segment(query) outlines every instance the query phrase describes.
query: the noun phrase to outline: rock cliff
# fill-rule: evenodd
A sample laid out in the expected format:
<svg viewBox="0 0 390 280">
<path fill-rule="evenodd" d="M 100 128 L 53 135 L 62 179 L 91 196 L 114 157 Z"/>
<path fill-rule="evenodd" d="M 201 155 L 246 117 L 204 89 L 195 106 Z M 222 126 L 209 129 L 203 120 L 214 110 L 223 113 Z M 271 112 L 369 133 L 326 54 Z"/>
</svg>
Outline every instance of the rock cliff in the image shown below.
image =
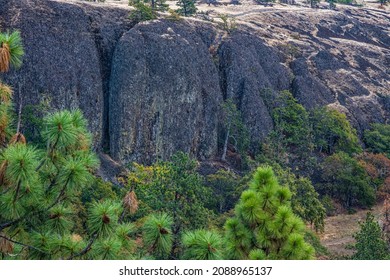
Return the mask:
<svg viewBox="0 0 390 280">
<path fill-rule="evenodd" d="M 82 109 L 90 123 L 97 149 L 107 152 L 116 160 L 126 162 L 134 160 L 147 163 L 159 158 L 165 159 L 178 150 L 188 152 L 203 160 L 217 156 L 220 142 L 218 134 L 220 104 L 227 98 L 233 98 L 241 111 L 253 145 L 257 145 L 272 129 L 273 122 L 261 93 L 266 90 L 276 94 L 280 90 L 291 90 L 297 99 L 307 108 L 328 105 L 344 111 L 360 133 L 373 122 L 389 122 L 390 113 L 390 15 L 379 10 L 347 8 L 336 11 L 315 11 L 308 9 L 297 9 L 293 12 L 279 9 L 233 15 L 239 24 L 237 29 L 228 33 L 216 23 L 193 19 L 176 21 L 157 20 L 135 25 L 128 20 L 128 9 L 73 2 L 42 0 L 0 0 L 0 30 L 21 29 L 26 51 L 23 68 L 0 77 L 23 95 L 23 103 L 37 104 L 44 98 L 50 97 L 52 108 L 65 108 L 78 107 Z"/>
</svg>

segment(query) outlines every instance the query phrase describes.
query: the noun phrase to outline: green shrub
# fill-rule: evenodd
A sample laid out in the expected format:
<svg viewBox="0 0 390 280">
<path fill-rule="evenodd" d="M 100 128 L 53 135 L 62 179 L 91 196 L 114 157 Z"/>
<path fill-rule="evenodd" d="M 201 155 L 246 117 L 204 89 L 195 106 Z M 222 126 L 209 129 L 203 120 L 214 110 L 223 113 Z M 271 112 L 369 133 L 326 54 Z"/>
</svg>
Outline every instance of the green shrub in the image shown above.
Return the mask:
<svg viewBox="0 0 390 280">
<path fill-rule="evenodd" d="M 145 21 L 152 20 L 157 18 L 155 11 L 148 5 L 145 4 L 141 2 L 134 4 L 135 10 L 131 11 L 130 14 L 130 19 L 136 22 L 140 22 Z"/>
<path fill-rule="evenodd" d="M 374 220 L 374 216 L 369 212 L 364 223 L 360 223 L 360 231 L 354 235 L 356 242 L 355 248 L 357 252 L 353 255 L 353 259 L 360 260 L 382 260 L 389 259 L 390 255 L 389 248 L 382 236 L 382 232 L 378 222 Z"/>
<path fill-rule="evenodd" d="M 333 109 L 322 107 L 323 108 L 316 109 L 311 112 L 311 122 L 313 126 L 314 142 L 317 151 L 326 153 L 330 155 L 336 152 L 341 151 L 349 154 L 349 155 L 361 153 L 362 149 L 360 146 L 356 131 L 351 125 L 347 119 L 345 114 L 339 112 Z"/>
<path fill-rule="evenodd" d="M 367 146 L 367 150 L 368 150 L 374 153 L 382 153 L 386 154 L 389 159 L 390 157 L 390 125 L 388 124 L 383 124 L 375 123 L 371 125 L 371 129 L 364 131 L 364 141 Z"/>
<path fill-rule="evenodd" d="M 375 193 L 371 183 L 370 178 L 362 165 L 355 159 L 343 152 L 339 152 L 325 159 L 325 160 L 322 164 L 321 177 L 323 181 L 321 193 L 326 194 L 340 201 L 347 210 L 354 207 L 372 207 L 375 201 Z"/>
</svg>

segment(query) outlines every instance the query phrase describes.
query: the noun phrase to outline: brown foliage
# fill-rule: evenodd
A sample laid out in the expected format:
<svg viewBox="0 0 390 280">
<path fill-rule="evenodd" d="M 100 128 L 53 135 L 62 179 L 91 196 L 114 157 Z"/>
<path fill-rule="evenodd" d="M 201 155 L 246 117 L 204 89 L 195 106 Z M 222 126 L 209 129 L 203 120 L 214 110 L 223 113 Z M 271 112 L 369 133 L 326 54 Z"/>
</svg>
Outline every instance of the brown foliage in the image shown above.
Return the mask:
<svg viewBox="0 0 390 280">
<path fill-rule="evenodd" d="M 6 182 L 5 175 L 8 163 L 5 159 L 5 162 L 4 160 L 0 166 L 0 186 L 4 185 Z"/>
<path fill-rule="evenodd" d="M 384 201 L 389 194 L 390 196 L 390 160 L 385 155 L 381 154 L 364 153 L 364 154 L 360 156 L 359 161 L 366 171 L 370 177 L 374 180 L 380 180 L 381 184 L 378 189 L 377 193 L 377 197 L 379 201 Z"/>
<path fill-rule="evenodd" d="M 0 252 L 6 254 L 12 253 L 13 249 L 13 243 L 4 238 L 1 238 L 0 236 Z M 0 231 L 0 235 L 4 235 L 1 233 Z M 7 237 L 6 234 L 5 237 Z"/>
<path fill-rule="evenodd" d="M 2 45 L 0 48 L 0 72 L 4 73 L 9 71 L 11 55 L 10 53 L 10 49 L 7 43 L 2 43 Z"/>
<path fill-rule="evenodd" d="M 123 203 L 125 207 L 129 210 L 130 214 L 135 214 L 138 209 L 138 202 L 137 197 L 134 191 L 131 191 L 127 193 L 123 200 Z"/>
<path fill-rule="evenodd" d="M 109 215 L 108 217 L 105 213 L 102 218 L 102 220 L 104 224 L 109 224 L 110 222 L 110 220 Z"/>
<path fill-rule="evenodd" d="M 26 144 L 26 140 L 25 136 L 21 133 L 19 133 L 21 132 L 17 133 L 11 138 L 10 143 L 11 144 Z"/>
<path fill-rule="evenodd" d="M 385 236 L 388 242 L 390 242 L 390 195 L 387 195 L 387 196 L 383 205 L 384 218 L 383 223 L 382 229 Z"/>
<path fill-rule="evenodd" d="M 12 94 L 13 94 L 12 88 L 7 85 L 3 84 L 0 81 L 0 104 L 10 104 L 12 98 Z"/>
</svg>

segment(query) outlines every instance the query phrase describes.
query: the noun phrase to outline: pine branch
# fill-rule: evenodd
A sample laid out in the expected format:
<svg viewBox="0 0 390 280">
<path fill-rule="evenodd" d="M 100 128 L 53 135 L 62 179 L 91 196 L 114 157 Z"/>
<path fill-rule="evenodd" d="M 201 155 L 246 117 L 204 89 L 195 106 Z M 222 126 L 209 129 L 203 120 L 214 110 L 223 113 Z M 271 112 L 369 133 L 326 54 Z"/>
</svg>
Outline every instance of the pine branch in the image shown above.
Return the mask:
<svg viewBox="0 0 390 280">
<path fill-rule="evenodd" d="M 83 250 L 76 254 L 72 254 L 68 259 L 69 260 L 71 260 L 75 258 L 75 257 L 79 257 L 84 255 L 89 252 L 93 244 L 96 240 L 98 236 L 98 234 L 99 233 L 95 232 L 92 237 L 90 241 L 87 245 Z"/>
<path fill-rule="evenodd" d="M 22 243 L 7 237 L 2 235 L 0 235 L 0 238 L 2 238 L 6 240 L 15 244 L 17 244 L 27 248 L 36 250 L 42 253 L 47 253 L 42 250 L 36 247 Z"/>
<path fill-rule="evenodd" d="M 62 197 L 64 194 L 70 179 L 70 177 L 69 176 L 65 184 L 60 193 L 56 199 L 50 206 L 43 210 L 39 210 L 34 212 L 32 212 L 19 218 L 9 222 L 3 223 L 5 224 L 0 225 L 0 232 L 4 229 L 9 227 L 25 219 L 34 215 L 42 213 L 49 210 L 59 203 L 60 202 Z"/>
</svg>

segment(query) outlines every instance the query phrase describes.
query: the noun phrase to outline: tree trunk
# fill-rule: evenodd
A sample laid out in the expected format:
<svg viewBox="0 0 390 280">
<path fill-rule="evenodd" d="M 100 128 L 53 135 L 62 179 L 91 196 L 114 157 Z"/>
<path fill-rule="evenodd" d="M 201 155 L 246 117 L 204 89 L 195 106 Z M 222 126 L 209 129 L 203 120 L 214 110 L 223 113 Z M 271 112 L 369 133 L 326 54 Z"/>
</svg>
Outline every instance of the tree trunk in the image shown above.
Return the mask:
<svg viewBox="0 0 390 280">
<path fill-rule="evenodd" d="M 223 152 L 221 160 L 224 161 L 226 161 L 226 157 L 228 144 L 228 140 L 230 135 L 230 128 L 231 124 L 230 122 L 226 133 L 226 137 L 224 143 Z"/>
</svg>

